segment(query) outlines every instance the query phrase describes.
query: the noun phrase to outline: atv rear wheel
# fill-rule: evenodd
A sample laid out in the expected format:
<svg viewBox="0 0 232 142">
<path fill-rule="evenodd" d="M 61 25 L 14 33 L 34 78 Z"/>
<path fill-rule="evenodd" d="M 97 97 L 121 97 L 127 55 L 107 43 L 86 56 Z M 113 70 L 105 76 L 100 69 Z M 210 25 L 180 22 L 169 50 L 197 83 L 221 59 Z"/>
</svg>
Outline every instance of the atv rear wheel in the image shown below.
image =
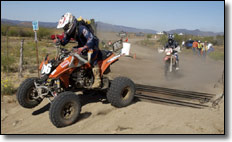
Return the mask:
<svg viewBox="0 0 232 142">
<path fill-rule="evenodd" d="M 107 93 L 107 99 L 111 104 L 112 105 L 116 107 L 124 107 L 130 105 L 133 100 L 135 92 L 135 86 L 133 82 L 129 79 L 125 77 L 117 77 L 111 82 L 110 87 Z"/>
<path fill-rule="evenodd" d="M 39 78 L 29 78 L 27 79 L 23 82 L 22 82 L 17 91 L 16 95 L 18 102 L 22 107 L 27 108 L 33 108 L 40 104 L 42 100 L 43 99 L 34 99 L 38 94 L 35 87 L 34 82 L 34 81 L 38 79 Z"/>
<path fill-rule="evenodd" d="M 52 103 L 49 111 L 49 115 L 50 119 L 53 124 L 54 125 L 59 128 L 60 127 L 64 127 L 72 124 L 76 122 L 80 114 L 81 108 L 81 106 L 79 96 L 72 92 L 64 92 L 55 97 L 55 98 Z"/>
</svg>

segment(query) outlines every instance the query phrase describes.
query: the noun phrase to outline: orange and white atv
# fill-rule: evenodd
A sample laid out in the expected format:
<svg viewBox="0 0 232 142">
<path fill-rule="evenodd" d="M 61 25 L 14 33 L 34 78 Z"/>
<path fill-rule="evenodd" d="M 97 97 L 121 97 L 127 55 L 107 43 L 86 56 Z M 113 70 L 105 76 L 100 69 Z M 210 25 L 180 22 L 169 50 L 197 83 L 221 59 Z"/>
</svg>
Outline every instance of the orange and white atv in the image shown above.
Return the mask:
<svg viewBox="0 0 232 142">
<path fill-rule="evenodd" d="M 57 127 L 62 127 L 70 125 L 76 122 L 80 114 L 81 108 L 80 100 L 79 96 L 73 92 L 82 91 L 84 96 L 86 90 L 91 91 L 105 91 L 107 99 L 113 106 L 118 107 L 124 107 L 130 104 L 134 97 L 135 90 L 135 86 L 133 82 L 129 79 L 124 77 L 118 77 L 111 81 L 104 75 L 110 73 L 110 66 L 120 58 L 121 54 L 117 55 L 110 51 L 104 50 L 100 51 L 102 55 L 102 59 L 98 60 L 98 64 L 101 70 L 101 88 L 96 89 L 92 89 L 91 87 L 94 81 L 94 77 L 90 63 L 82 56 L 78 54 L 59 47 L 60 51 L 56 59 L 49 60 L 48 54 L 44 59 L 39 68 L 41 71 L 41 78 L 28 78 L 22 83 L 18 89 L 17 94 L 17 99 L 20 105 L 25 108 L 32 108 L 36 106 L 41 103 L 44 98 L 48 98 L 51 103 L 49 114 L 51 122 Z"/>
</svg>

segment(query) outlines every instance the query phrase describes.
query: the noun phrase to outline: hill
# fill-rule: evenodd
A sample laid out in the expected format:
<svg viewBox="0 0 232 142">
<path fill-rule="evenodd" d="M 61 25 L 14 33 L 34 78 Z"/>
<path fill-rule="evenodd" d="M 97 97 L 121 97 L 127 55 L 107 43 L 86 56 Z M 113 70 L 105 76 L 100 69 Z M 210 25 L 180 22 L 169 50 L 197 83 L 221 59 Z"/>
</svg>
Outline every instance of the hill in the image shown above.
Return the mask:
<svg viewBox="0 0 232 142">
<path fill-rule="evenodd" d="M 119 25 L 115 25 L 102 22 L 98 21 L 99 22 L 96 22 L 98 31 L 109 32 L 118 32 L 125 31 L 123 32 L 141 33 L 147 33 L 156 34 L 157 32 L 156 30 L 148 29 L 141 29 L 130 27 Z M 201 31 L 198 29 L 194 30 L 182 29 L 176 29 L 174 30 L 166 31 L 166 32 L 171 34 L 174 33 L 180 34 L 179 33 L 194 35 L 197 36 L 209 36 L 224 35 L 224 32 L 214 33 L 216 32 L 205 31 Z M 17 20 L 1 19 L 1 24 L 15 25 L 19 26 L 30 27 L 32 26 L 31 21 L 21 21 Z M 39 22 L 39 26 L 42 27 L 52 28 L 56 28 L 57 24 L 57 22 Z"/>
<path fill-rule="evenodd" d="M 187 34 L 198 36 L 213 36 L 220 35 L 224 35 L 224 33 L 222 32 L 214 33 L 216 32 L 205 31 L 201 31 L 198 29 L 194 30 L 180 29 L 174 29 L 176 30 L 171 30 L 166 32 L 172 34 L 177 33 L 181 33 L 185 34 L 189 35 Z"/>
</svg>

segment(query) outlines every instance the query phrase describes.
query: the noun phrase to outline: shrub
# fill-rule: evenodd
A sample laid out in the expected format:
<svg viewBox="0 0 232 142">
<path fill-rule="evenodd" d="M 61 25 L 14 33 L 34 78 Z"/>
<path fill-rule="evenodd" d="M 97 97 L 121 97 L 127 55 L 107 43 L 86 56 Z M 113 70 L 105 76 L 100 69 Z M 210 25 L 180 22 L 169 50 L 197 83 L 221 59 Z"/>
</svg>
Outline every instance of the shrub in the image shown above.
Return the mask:
<svg viewBox="0 0 232 142">
<path fill-rule="evenodd" d="M 10 95 L 16 92 L 15 91 L 15 90 L 12 83 L 7 79 L 1 79 L 1 95 Z"/>
<path fill-rule="evenodd" d="M 15 29 L 11 29 L 13 28 L 9 29 L 8 33 L 6 33 L 10 36 L 19 36 L 19 32 Z"/>
<path fill-rule="evenodd" d="M 15 68 L 14 64 L 16 60 L 14 56 L 9 56 L 7 60 L 7 57 L 3 55 L 3 52 L 1 55 L 1 72 L 3 72 L 7 71 L 7 67 L 8 65 L 8 69 L 11 70 L 15 70 L 15 69 L 14 66 Z"/>
<path fill-rule="evenodd" d="M 6 36 L 8 29 L 9 31 L 9 26 L 5 25 L 1 25 L 1 34 L 4 36 Z"/>
<path fill-rule="evenodd" d="M 33 37 L 34 35 L 33 31 L 28 31 L 27 29 L 27 31 L 21 28 L 20 27 L 18 34 L 20 37 Z"/>
<path fill-rule="evenodd" d="M 224 45 L 224 35 L 217 35 L 216 38 L 216 45 Z"/>
<path fill-rule="evenodd" d="M 40 41 L 42 38 L 50 38 L 51 32 L 49 29 L 41 27 L 38 31 L 37 34 L 37 35 Z"/>
<path fill-rule="evenodd" d="M 152 38 L 152 34 L 147 34 L 147 39 L 148 39 Z"/>
<path fill-rule="evenodd" d="M 168 40 L 168 39 L 167 35 L 162 35 L 159 40 L 159 41 L 162 45 L 166 45 L 165 44 Z"/>
</svg>

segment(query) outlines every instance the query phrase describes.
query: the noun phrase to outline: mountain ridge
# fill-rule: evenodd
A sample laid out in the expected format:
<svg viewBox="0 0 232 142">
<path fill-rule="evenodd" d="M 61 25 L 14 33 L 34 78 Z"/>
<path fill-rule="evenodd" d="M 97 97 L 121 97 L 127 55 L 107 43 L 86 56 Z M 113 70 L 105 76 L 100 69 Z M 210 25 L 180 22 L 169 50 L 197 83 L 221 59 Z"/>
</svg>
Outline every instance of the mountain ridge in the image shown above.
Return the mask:
<svg viewBox="0 0 232 142">
<path fill-rule="evenodd" d="M 139 33 L 156 34 L 157 32 L 156 30 L 148 29 L 142 29 L 131 27 L 119 25 L 115 25 L 106 23 L 99 21 L 96 22 L 97 26 L 97 30 L 99 31 L 108 32 L 119 32 L 123 31 L 126 32 Z M 175 33 L 179 34 L 180 33 L 193 35 L 200 36 L 209 36 L 224 35 L 224 32 L 216 32 L 206 31 L 202 31 L 198 29 L 193 30 L 183 29 L 175 29 L 173 30 L 166 31 L 164 32 L 172 34 Z M 31 21 L 12 20 L 2 18 L 4 19 L 1 19 L 1 24 L 5 24 L 21 26 L 27 27 L 32 26 Z M 39 22 L 39 26 L 49 28 L 56 28 L 57 24 L 57 22 Z"/>
</svg>

